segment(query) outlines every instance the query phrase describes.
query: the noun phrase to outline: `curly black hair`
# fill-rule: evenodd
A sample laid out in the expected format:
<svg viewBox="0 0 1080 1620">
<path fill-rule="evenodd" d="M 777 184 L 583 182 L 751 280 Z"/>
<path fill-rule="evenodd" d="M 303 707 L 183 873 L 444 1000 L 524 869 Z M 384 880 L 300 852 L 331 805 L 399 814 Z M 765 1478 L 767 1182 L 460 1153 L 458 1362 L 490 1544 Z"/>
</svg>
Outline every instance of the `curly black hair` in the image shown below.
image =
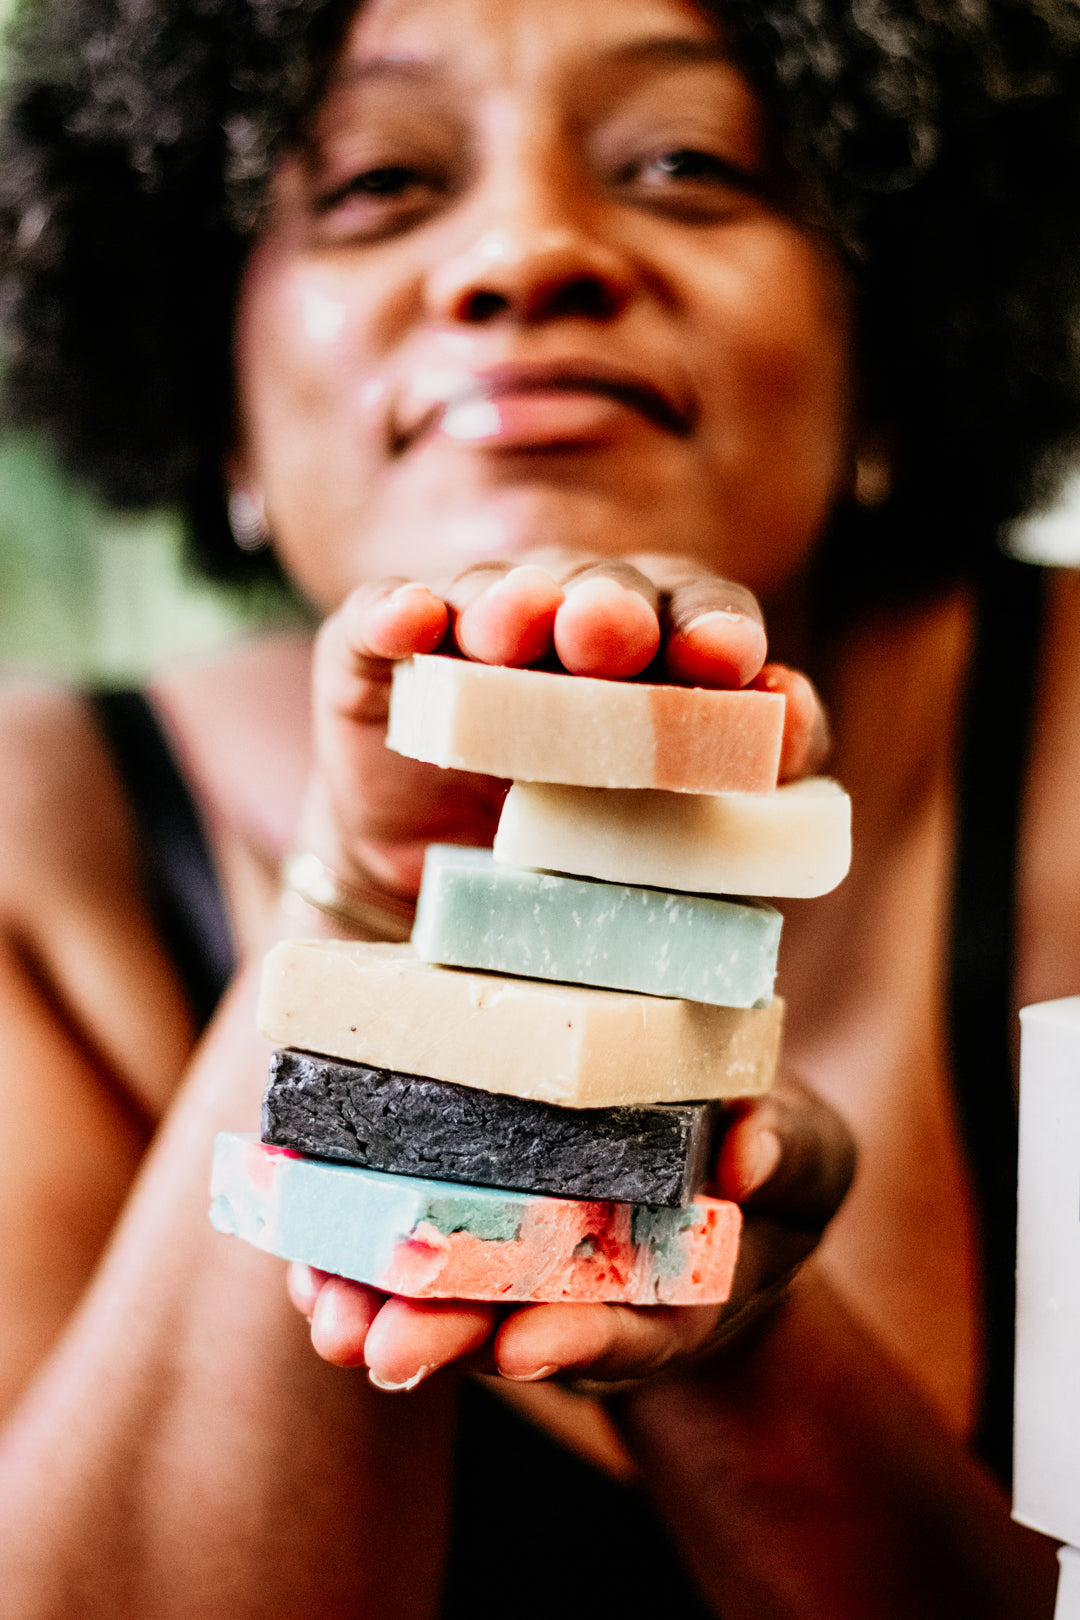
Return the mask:
<svg viewBox="0 0 1080 1620">
<path fill-rule="evenodd" d="M 1057 463 L 1080 439 L 1076 312 L 1080 264 L 1080 0 L 717 0 L 712 6 L 819 213 L 852 267 L 867 412 L 895 434 L 894 494 L 881 508 L 840 513 L 824 551 L 830 576 L 853 604 L 975 575 L 1002 526 L 1047 494 Z M 253 566 L 227 539 L 221 466 L 232 428 L 230 335 L 237 285 L 276 155 L 300 130 L 355 6 L 340 0 L 32 0 L 13 33 L 0 152 L 0 316 L 6 332 L 5 410 L 10 419 L 45 431 L 67 464 L 119 507 L 177 504 L 187 515 L 197 560 L 218 577 Z"/>
</svg>

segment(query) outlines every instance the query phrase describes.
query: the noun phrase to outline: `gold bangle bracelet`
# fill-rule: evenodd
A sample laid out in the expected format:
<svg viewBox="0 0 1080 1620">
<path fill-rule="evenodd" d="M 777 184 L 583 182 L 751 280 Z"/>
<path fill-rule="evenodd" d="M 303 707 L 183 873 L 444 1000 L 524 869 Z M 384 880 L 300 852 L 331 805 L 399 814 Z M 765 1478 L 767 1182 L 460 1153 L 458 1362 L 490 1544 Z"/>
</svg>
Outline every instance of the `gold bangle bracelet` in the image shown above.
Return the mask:
<svg viewBox="0 0 1080 1620">
<path fill-rule="evenodd" d="M 373 884 L 369 890 L 346 882 L 312 852 L 299 851 L 288 854 L 282 864 L 282 880 L 286 896 L 293 895 L 346 928 L 359 931 L 374 939 L 400 943 L 409 940 L 414 916 L 414 904 L 408 900 L 380 892 Z"/>
</svg>

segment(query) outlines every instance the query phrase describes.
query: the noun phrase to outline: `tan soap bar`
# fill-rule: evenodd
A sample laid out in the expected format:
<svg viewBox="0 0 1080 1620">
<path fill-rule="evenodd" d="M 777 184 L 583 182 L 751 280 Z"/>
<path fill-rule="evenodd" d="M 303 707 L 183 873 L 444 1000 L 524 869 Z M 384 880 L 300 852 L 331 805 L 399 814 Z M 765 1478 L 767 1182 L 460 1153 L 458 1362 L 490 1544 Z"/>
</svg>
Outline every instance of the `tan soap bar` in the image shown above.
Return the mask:
<svg viewBox="0 0 1080 1620">
<path fill-rule="evenodd" d="M 509 1095 L 578 1107 L 680 1102 L 758 1094 L 771 1086 L 779 1046 L 783 1008 L 779 999 L 763 1009 L 734 1009 L 674 999 L 442 968 L 420 962 L 409 946 L 347 942 L 286 941 L 274 946 L 265 961 L 258 1018 L 262 1033 L 281 1045 Z"/>
<path fill-rule="evenodd" d="M 606 680 L 477 664 L 463 659 L 419 655 L 394 667 L 387 745 L 405 756 L 435 764 L 517 780 L 612 788 L 654 788 L 687 793 L 741 792 L 762 794 L 776 787 L 786 699 L 780 694 L 748 690 L 724 691 Z"/>
<path fill-rule="evenodd" d="M 832 890 L 848 872 L 851 850 L 849 797 L 837 783 L 827 778 L 808 778 L 765 795 L 729 794 L 695 796 L 657 792 L 612 791 L 533 783 L 515 784 L 506 798 L 494 844 L 495 862 L 623 883 L 706 894 L 812 898 Z"/>
</svg>

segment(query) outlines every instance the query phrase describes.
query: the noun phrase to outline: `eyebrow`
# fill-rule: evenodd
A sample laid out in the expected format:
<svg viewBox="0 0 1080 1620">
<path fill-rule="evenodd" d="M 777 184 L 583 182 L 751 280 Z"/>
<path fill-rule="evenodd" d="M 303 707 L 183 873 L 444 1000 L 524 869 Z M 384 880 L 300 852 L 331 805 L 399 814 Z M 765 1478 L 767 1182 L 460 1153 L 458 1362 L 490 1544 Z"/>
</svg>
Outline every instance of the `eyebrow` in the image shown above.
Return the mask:
<svg viewBox="0 0 1080 1620">
<path fill-rule="evenodd" d="M 336 89 L 346 87 L 381 78 L 400 78 L 405 80 L 418 81 L 434 77 L 438 72 L 438 65 L 400 56 L 387 55 L 360 59 L 350 59 L 337 65 L 329 77 L 329 88 Z"/>
<path fill-rule="evenodd" d="M 603 53 L 607 60 L 615 62 L 668 62 L 674 65 L 687 64 L 710 64 L 719 62 L 730 63 L 730 52 L 720 41 L 689 38 L 681 35 L 662 35 L 642 39 L 614 47 Z"/>
<path fill-rule="evenodd" d="M 676 65 L 710 64 L 730 61 L 730 53 L 720 41 L 703 40 L 674 35 L 661 35 L 628 42 L 604 50 L 599 54 L 602 61 L 614 64 L 658 63 Z M 334 89 L 347 87 L 378 79 L 396 79 L 418 82 L 440 76 L 441 66 L 438 61 L 423 61 L 400 55 L 381 55 L 362 59 L 351 59 L 339 64 L 330 76 L 329 86 Z"/>
</svg>

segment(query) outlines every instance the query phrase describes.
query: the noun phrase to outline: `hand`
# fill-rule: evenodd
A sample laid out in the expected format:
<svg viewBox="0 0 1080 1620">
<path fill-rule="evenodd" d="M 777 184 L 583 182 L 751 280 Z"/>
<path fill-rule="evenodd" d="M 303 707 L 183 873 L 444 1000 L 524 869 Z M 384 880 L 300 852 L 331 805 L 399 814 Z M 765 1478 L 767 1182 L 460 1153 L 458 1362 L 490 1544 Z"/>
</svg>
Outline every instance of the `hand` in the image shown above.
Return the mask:
<svg viewBox="0 0 1080 1620">
<path fill-rule="evenodd" d="M 316 768 L 298 838 L 302 847 L 315 851 L 343 880 L 369 888 L 373 879 L 394 894 L 416 895 L 426 845 L 433 841 L 491 844 L 506 784 L 401 758 L 383 747 L 392 661 L 439 648 L 487 663 L 523 667 L 556 660 L 567 672 L 616 679 L 648 672 L 653 679 L 716 687 L 752 686 L 783 693 L 787 701 L 780 779 L 794 778 L 816 768 L 827 750 L 826 725 L 815 691 L 803 675 L 766 661 L 766 637 L 758 604 L 746 589 L 666 556 L 596 564 L 561 556 L 521 566 L 491 562 L 470 568 L 441 593 L 423 584 L 390 580 L 355 590 L 323 627 L 317 639 L 314 669 L 314 725 Z"/>
<path fill-rule="evenodd" d="M 541 1304 L 509 1308 L 478 1302 L 389 1299 L 370 1288 L 296 1264 L 289 1268 L 289 1288 L 294 1304 L 310 1319 L 313 1346 L 323 1358 L 339 1366 L 365 1366 L 379 1388 L 411 1389 L 437 1369 L 453 1362 L 522 1382 L 562 1375 L 605 1383 L 646 1376 L 703 1353 L 749 1321 L 778 1296 L 781 1287 L 813 1249 L 846 1192 L 854 1170 L 854 1143 L 841 1118 L 809 1089 L 786 1077 L 766 1098 L 732 1104 L 710 1192 L 742 1203 L 744 1223 L 733 1291 L 725 1306 L 647 1308 L 596 1304 Z"/>
</svg>

